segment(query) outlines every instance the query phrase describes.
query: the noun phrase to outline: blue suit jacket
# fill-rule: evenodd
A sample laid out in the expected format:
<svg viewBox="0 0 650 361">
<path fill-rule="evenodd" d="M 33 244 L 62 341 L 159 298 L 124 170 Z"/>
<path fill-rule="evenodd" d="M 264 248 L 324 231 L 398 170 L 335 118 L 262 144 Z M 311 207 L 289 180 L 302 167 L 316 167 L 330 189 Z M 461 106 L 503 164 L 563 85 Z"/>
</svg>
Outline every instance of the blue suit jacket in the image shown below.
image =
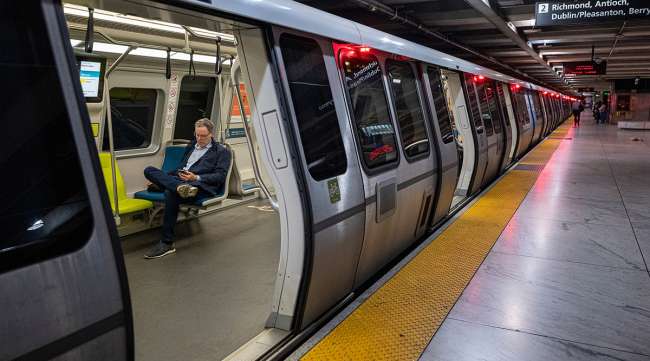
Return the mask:
<svg viewBox="0 0 650 361">
<path fill-rule="evenodd" d="M 226 178 L 232 161 L 230 151 L 222 145 L 212 140 L 212 145 L 210 149 L 189 168 L 189 171 L 200 176 L 200 180 L 191 182 L 190 184 L 197 187 L 214 196 L 223 194 Z M 196 141 L 194 140 L 186 148 L 178 169 L 171 172 L 174 176 L 185 166 L 193 150 L 195 149 Z"/>
</svg>

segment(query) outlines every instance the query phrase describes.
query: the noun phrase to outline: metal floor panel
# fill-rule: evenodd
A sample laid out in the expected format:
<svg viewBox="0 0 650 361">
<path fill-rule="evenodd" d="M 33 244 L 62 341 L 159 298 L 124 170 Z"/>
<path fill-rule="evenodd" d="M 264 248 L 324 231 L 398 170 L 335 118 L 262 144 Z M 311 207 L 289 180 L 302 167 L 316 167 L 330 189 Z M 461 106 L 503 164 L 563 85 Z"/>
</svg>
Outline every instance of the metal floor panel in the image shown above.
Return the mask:
<svg viewBox="0 0 650 361">
<path fill-rule="evenodd" d="M 156 229 L 126 237 L 122 241 L 124 250 L 134 314 L 136 361 L 220 360 L 262 331 L 271 308 L 271 302 L 280 253 L 280 237 L 279 220 L 276 212 L 268 212 L 259 207 L 267 204 L 260 202 L 246 204 L 196 219 L 180 223 L 177 227 L 176 253 L 157 260 L 144 260 L 143 255 L 150 245 L 159 239 L 160 230 Z"/>
<path fill-rule="evenodd" d="M 527 166 L 527 170 L 512 170 L 503 177 L 476 202 L 389 280 L 303 356 L 302 360 L 415 360 L 419 358 L 434 334 L 442 323 L 537 179 L 543 168 L 562 141 L 554 139 L 547 139 L 530 152 L 520 163 Z M 569 130 L 569 125 L 563 125 L 553 133 L 556 138 L 563 137 Z"/>
</svg>

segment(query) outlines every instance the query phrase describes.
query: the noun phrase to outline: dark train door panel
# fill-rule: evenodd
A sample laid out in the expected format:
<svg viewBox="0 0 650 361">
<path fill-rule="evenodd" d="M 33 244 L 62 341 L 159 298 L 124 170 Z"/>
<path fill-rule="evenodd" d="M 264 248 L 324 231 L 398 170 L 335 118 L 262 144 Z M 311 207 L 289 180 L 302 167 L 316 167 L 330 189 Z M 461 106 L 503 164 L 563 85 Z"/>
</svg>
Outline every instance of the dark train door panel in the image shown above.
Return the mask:
<svg viewBox="0 0 650 361">
<path fill-rule="evenodd" d="M 474 135 L 474 142 L 476 151 L 475 170 L 469 188 L 468 195 L 472 195 L 476 193 L 482 188 L 484 176 L 486 172 L 488 164 L 488 137 L 485 125 L 483 121 L 476 88 L 474 82 L 481 79 L 471 74 L 464 73 L 464 85 L 471 120 L 472 128 Z"/>
<path fill-rule="evenodd" d="M 343 94 L 338 78 L 338 73 L 331 41 L 282 28 L 274 28 L 275 51 L 294 129 L 297 135 L 310 202 L 312 222 L 312 236 L 311 269 L 301 326 L 309 324 L 352 292 L 357 264 L 363 241 L 365 220 L 364 190 L 354 140 L 342 135 L 351 133 Z"/>
<path fill-rule="evenodd" d="M 431 128 L 439 148 L 438 180 L 439 184 L 433 211 L 429 221 L 429 227 L 446 217 L 449 212 L 458 180 L 460 167 L 458 146 L 455 140 L 454 133 L 455 123 L 452 119 L 453 115 L 449 109 L 441 78 L 441 72 L 439 68 L 431 65 L 421 65 L 424 94 L 430 109 Z"/>
<path fill-rule="evenodd" d="M 3 231 L 0 248 L 0 360 L 23 359 L 37 360 L 42 359 L 133 360 L 133 332 L 129 294 L 121 251 L 91 134 L 77 68 L 69 46 L 61 4 L 52 0 L 19 2 L 3 2 L 0 6 L 0 37 L 8 50 L 0 58 L 0 75 L 4 84 L 0 100 L 3 118 L 0 122 L 0 135 L 4 137 L 0 151 L 0 167 L 4 175 L 0 192 L 0 221 Z"/>
</svg>

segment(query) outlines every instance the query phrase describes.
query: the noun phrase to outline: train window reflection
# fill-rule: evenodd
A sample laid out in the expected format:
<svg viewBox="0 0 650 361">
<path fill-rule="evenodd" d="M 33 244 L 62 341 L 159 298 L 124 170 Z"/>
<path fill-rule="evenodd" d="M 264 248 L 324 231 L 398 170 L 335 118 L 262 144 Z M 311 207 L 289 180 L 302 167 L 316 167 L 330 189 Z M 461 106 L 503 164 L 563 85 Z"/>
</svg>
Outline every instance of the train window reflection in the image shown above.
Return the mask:
<svg viewBox="0 0 650 361">
<path fill-rule="evenodd" d="M 376 57 L 368 53 L 362 54 L 352 50 L 343 49 L 340 53 L 340 62 L 344 71 L 346 86 L 349 93 L 358 137 L 363 155 L 364 164 L 369 168 L 374 168 L 397 161 L 396 141 L 394 129 L 389 116 L 387 100 L 384 85 L 382 79 L 382 72 L 378 61 Z"/>
<path fill-rule="evenodd" d="M 288 34 L 283 34 L 280 39 L 280 44 L 292 97 L 292 102 L 295 113 L 307 165 L 311 176 L 316 180 L 321 180 L 337 176 L 344 173 L 347 167 L 347 162 L 337 115 L 321 49 L 316 41 Z"/>
<path fill-rule="evenodd" d="M 477 95 L 479 99 L 481 118 L 484 124 L 484 128 L 487 136 L 490 136 L 494 134 L 493 123 L 493 114 L 490 108 L 490 104 L 487 93 L 487 86 L 485 82 L 477 82 L 476 87 Z"/>
<path fill-rule="evenodd" d="M 429 143 L 424 121 L 424 117 L 417 90 L 417 85 L 414 72 L 409 63 L 403 62 L 398 62 L 389 60 L 387 63 L 387 70 L 390 78 L 389 81 L 394 96 L 393 100 L 402 142 L 406 156 L 411 157 L 423 154 L 429 153 Z"/>
<path fill-rule="evenodd" d="M 471 74 L 465 73 L 465 83 L 467 91 L 467 97 L 469 104 L 469 108 L 474 124 L 477 129 L 481 129 L 483 126 L 483 122 L 480 109 L 478 104 L 477 95 L 477 91 L 473 80 L 474 76 Z"/>
<path fill-rule="evenodd" d="M 151 143 L 154 125 L 158 92 L 154 89 L 136 88 L 112 88 L 110 90 L 114 148 L 116 150 L 141 149 L 149 147 Z M 105 129 L 103 137 L 103 150 L 109 150 L 109 146 L 108 131 Z"/>
<path fill-rule="evenodd" d="M 4 176 L 0 182 L 0 226 L 3 232 L 0 242 L 0 273 L 74 250 L 88 240 L 92 227 L 92 218 L 83 175 L 78 157 L 61 83 L 48 41 L 43 41 L 46 31 L 40 2 L 27 2 L 18 6 L 4 6 L 1 16 L 3 28 L 11 30 L 2 33 L 3 40 L 9 41 L 11 51 L 5 51 L 0 57 L 0 77 L 5 85 L 0 93 L 0 110 L 3 120 L 0 124 L 0 132 L 5 140 L 0 145 L 0 168 Z M 34 106 L 36 99 L 39 106 Z"/>
<path fill-rule="evenodd" d="M 185 76 L 181 82 L 174 132 L 174 138 L 191 140 L 194 136 L 194 124 L 197 119 L 206 118 L 210 118 L 212 110 L 216 83 L 216 78 L 203 76 Z"/>
<path fill-rule="evenodd" d="M 445 144 L 452 142 L 454 138 L 452 122 L 453 120 L 453 114 L 448 110 L 447 103 L 441 78 L 440 70 L 436 68 L 429 66 L 427 70 L 435 110 L 437 117 L 442 140 Z"/>
</svg>

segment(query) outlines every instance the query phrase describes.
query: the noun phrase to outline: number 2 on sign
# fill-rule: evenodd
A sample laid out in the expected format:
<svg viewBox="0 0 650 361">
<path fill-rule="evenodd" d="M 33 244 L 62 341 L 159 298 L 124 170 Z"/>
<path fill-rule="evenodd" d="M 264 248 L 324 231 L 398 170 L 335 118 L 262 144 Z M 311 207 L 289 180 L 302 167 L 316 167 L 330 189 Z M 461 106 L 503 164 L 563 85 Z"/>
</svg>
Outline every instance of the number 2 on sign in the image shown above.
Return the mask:
<svg viewBox="0 0 650 361">
<path fill-rule="evenodd" d="M 547 3 L 541 3 L 543 4 L 538 4 L 538 13 L 548 13 L 549 9 L 549 4 Z"/>
</svg>

